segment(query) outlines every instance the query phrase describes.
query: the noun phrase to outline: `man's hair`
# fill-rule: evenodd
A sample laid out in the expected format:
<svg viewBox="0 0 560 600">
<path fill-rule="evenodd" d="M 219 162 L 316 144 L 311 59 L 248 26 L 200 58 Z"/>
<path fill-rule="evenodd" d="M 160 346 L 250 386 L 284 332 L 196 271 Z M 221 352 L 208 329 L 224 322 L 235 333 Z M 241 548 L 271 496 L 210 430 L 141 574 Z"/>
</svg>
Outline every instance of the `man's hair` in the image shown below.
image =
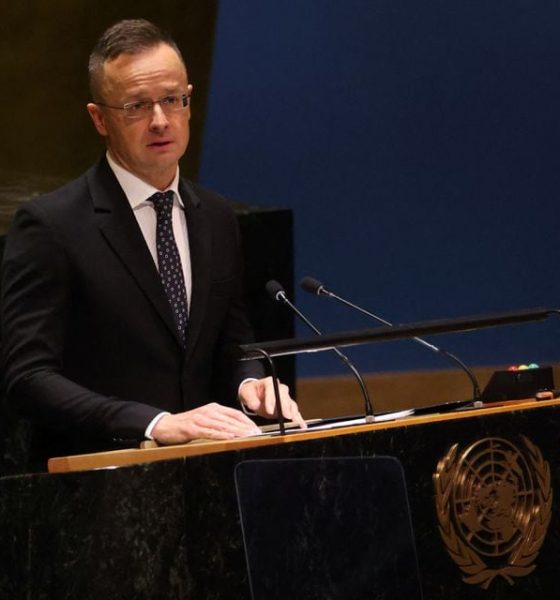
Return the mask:
<svg viewBox="0 0 560 600">
<path fill-rule="evenodd" d="M 170 34 L 145 19 L 130 19 L 119 21 L 107 29 L 98 40 L 90 55 L 88 67 L 90 92 L 94 101 L 100 97 L 104 63 L 115 59 L 123 53 L 134 54 L 140 53 L 153 48 L 163 43 L 173 48 L 184 64 L 184 60 L 180 51 Z"/>
</svg>

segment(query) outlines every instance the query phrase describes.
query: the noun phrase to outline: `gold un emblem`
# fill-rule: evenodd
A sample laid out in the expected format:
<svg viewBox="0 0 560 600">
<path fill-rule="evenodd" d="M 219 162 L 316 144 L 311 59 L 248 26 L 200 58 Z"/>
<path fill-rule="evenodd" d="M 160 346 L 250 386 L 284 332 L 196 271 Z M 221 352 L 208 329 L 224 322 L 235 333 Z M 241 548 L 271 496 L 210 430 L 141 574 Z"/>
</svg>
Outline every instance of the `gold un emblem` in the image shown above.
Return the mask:
<svg viewBox="0 0 560 600">
<path fill-rule="evenodd" d="M 502 438 L 487 438 L 474 443 L 459 455 L 458 444 L 453 445 L 438 465 L 433 477 L 436 509 L 440 532 L 448 553 L 464 574 L 463 579 L 467 584 L 478 584 L 486 590 L 495 577 L 503 577 L 513 586 L 514 578 L 526 576 L 536 568 L 535 561 L 542 545 L 550 522 L 553 495 L 550 477 L 550 468 L 537 447 L 527 437 L 521 436 L 522 443 L 519 447 Z"/>
</svg>

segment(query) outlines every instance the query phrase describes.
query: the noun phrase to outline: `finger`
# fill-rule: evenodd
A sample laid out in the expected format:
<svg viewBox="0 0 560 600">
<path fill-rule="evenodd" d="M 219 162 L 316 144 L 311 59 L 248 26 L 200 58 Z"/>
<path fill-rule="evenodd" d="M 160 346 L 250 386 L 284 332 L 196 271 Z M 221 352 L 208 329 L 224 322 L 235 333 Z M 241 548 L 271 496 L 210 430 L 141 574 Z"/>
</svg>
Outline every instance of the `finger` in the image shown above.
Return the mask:
<svg viewBox="0 0 560 600">
<path fill-rule="evenodd" d="M 297 404 L 291 397 L 287 386 L 283 385 L 280 388 L 280 400 L 282 415 L 287 419 L 297 424 L 301 429 L 306 429 L 307 425 L 303 417 L 300 412 Z M 276 416 L 277 412 L 276 409 L 276 399 L 273 393 L 272 395 L 271 402 L 267 404 L 268 416 Z"/>
<path fill-rule="evenodd" d="M 215 403 L 206 406 L 206 408 L 219 419 L 226 419 L 229 421 L 233 421 L 248 427 L 255 427 L 255 423 L 246 415 L 240 410 Z"/>
<path fill-rule="evenodd" d="M 241 388 L 239 392 L 239 399 L 246 408 L 256 413 L 262 412 L 262 401 L 261 399 L 264 395 L 264 387 L 259 380 L 253 380 L 245 383 Z"/>
<path fill-rule="evenodd" d="M 243 436 L 259 434 L 260 430 L 254 422 L 239 410 L 213 403 L 196 410 L 199 418 L 204 419 L 206 425 L 218 428 L 221 430 L 230 432 L 238 437 Z"/>
<path fill-rule="evenodd" d="M 289 418 L 291 413 L 291 405 L 295 403 L 291 397 L 289 392 L 289 388 L 285 384 L 280 384 L 278 389 L 281 409 L 282 413 L 285 417 Z M 277 404 L 274 386 L 271 384 L 270 388 L 266 391 L 265 402 L 266 410 L 269 415 L 277 415 Z"/>
<path fill-rule="evenodd" d="M 238 437 L 242 436 L 253 435 L 260 432 L 260 431 L 256 424 L 248 418 L 245 420 L 239 420 L 220 413 L 215 413 L 209 417 L 205 416 L 207 426 L 227 432 L 231 433 Z"/>
<path fill-rule="evenodd" d="M 233 433 L 216 429 L 200 427 L 193 430 L 193 439 L 197 439 L 220 440 L 230 440 L 236 437 Z"/>
<path fill-rule="evenodd" d="M 304 419 L 299 410 L 297 403 L 293 400 L 288 408 L 286 416 L 290 420 L 298 425 L 302 429 L 307 429 L 307 424 Z"/>
<path fill-rule="evenodd" d="M 307 425 L 300 412 L 297 403 L 290 397 L 288 386 L 281 384 L 279 389 L 280 395 L 281 410 L 285 418 L 297 424 L 301 428 L 307 428 Z M 274 409 L 274 415 L 276 413 L 275 407 Z M 274 401 L 274 407 L 277 406 Z"/>
<path fill-rule="evenodd" d="M 277 416 L 276 406 L 277 402 L 274 383 L 271 377 L 268 377 L 261 381 L 261 397 L 260 401 L 261 407 L 261 412 L 268 416 Z M 278 388 L 280 399 L 280 405 L 282 406 L 290 399 L 288 387 L 283 384 L 279 384 Z"/>
</svg>

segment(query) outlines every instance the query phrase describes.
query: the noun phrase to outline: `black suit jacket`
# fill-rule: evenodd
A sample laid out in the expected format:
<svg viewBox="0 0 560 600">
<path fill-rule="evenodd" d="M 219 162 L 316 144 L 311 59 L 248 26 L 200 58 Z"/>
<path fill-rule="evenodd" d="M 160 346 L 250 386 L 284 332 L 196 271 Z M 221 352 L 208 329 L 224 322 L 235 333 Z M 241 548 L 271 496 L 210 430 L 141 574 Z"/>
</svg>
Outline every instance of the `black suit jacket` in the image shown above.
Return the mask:
<svg viewBox="0 0 560 600">
<path fill-rule="evenodd" d="M 234 347 L 252 338 L 242 305 L 241 268 L 238 230 L 234 214 L 225 200 L 182 179 L 179 190 L 185 207 L 192 267 L 192 293 L 186 347 L 183 351 L 176 334 L 172 313 L 151 255 L 128 202 L 105 159 L 69 185 L 30 202 L 19 209 L 7 239 L 3 263 L 2 296 L 2 327 L 5 381 L 9 398 L 33 420 L 45 427 L 51 440 L 45 453 L 78 452 L 111 447 L 113 443 L 141 439 L 148 424 L 160 411 L 180 412 L 214 400 L 235 405 L 236 388 L 244 377 L 262 377 L 260 366 L 236 361 Z"/>
</svg>

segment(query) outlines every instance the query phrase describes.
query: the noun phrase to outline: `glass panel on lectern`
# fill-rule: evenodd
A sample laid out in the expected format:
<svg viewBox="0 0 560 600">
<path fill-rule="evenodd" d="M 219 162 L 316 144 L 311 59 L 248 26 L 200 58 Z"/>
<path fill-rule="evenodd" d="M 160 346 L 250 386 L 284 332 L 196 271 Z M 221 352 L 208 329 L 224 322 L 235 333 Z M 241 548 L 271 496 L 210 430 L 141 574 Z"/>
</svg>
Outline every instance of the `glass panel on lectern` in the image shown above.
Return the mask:
<svg viewBox="0 0 560 600">
<path fill-rule="evenodd" d="M 422 599 L 413 533 L 402 467 L 398 460 L 390 457 L 337 458 L 247 461 L 237 465 L 235 476 L 251 591 L 253 600 L 398 600 Z"/>
</svg>

